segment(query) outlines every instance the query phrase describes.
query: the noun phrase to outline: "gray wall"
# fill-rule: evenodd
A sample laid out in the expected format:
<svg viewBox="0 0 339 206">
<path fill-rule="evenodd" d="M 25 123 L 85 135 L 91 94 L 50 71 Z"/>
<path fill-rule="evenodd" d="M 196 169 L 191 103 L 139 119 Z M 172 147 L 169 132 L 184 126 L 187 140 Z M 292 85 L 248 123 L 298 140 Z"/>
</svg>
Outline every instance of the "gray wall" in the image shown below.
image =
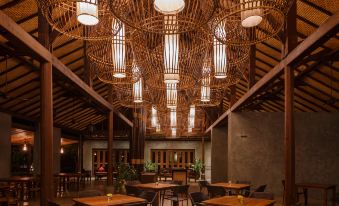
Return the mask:
<svg viewBox="0 0 339 206">
<path fill-rule="evenodd" d="M 273 192 L 278 196 L 282 194 L 282 186 L 281 181 L 284 175 L 283 172 L 283 150 L 284 118 L 283 113 L 265 113 L 244 112 L 240 113 L 232 113 L 229 117 L 229 146 L 228 158 L 229 164 L 228 171 L 230 180 L 250 180 L 254 185 L 263 184 L 268 184 L 268 190 Z M 295 113 L 296 143 L 296 182 L 307 182 L 330 183 L 339 184 L 339 178 L 338 174 L 339 168 L 339 163 L 338 159 L 339 155 L 339 113 Z"/>
<path fill-rule="evenodd" d="M 228 180 L 228 145 L 228 136 L 227 127 L 216 127 L 212 129 L 211 136 L 211 147 L 212 153 L 210 153 L 211 159 L 211 181 L 214 182 L 224 182 Z"/>
<path fill-rule="evenodd" d="M 87 140 L 89 141 L 84 141 L 83 146 L 83 168 L 86 170 L 92 170 L 92 149 L 107 149 L 107 141 L 97 141 Z M 116 149 L 128 149 L 129 147 L 129 142 L 127 141 L 113 141 L 113 148 Z"/>
<path fill-rule="evenodd" d="M 202 146 L 201 141 L 146 141 L 145 144 L 145 160 L 151 160 L 151 149 L 194 149 L 195 151 L 195 158 L 197 159 L 201 159 L 202 157 Z M 210 171 L 211 165 L 211 160 L 210 156 L 211 152 L 211 146 L 210 142 L 205 141 L 205 164 L 206 168 L 205 175 L 206 179 L 210 180 L 211 169 Z"/>
<path fill-rule="evenodd" d="M 151 160 L 150 151 L 152 149 L 195 149 L 195 158 L 201 158 L 202 156 L 201 154 L 202 150 L 200 141 L 146 141 L 145 146 L 145 160 Z M 92 149 L 100 149 L 98 148 L 107 149 L 107 141 L 84 141 L 83 148 L 83 165 L 84 169 L 88 170 L 92 170 Z M 206 179 L 210 180 L 211 156 L 210 158 L 211 150 L 211 145 L 209 141 L 205 141 L 205 153 Z M 120 149 L 129 149 L 129 141 L 113 141 L 113 148 Z"/>
<path fill-rule="evenodd" d="M 0 113 L 0 163 L 1 167 L 0 172 L 0 178 L 3 178 L 11 176 L 11 170 L 10 172 L 11 164 L 11 123 L 12 125 L 11 116 L 9 115 L 4 113 Z"/>
</svg>

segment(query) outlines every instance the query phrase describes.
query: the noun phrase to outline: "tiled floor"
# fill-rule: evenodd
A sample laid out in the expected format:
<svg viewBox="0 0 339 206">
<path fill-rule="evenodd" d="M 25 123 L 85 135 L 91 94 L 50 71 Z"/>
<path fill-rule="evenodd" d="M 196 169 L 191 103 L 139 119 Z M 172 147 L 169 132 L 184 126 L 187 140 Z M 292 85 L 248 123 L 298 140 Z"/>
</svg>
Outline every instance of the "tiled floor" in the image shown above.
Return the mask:
<svg viewBox="0 0 339 206">
<path fill-rule="evenodd" d="M 101 182 L 95 181 L 90 182 L 92 183 L 87 183 L 84 188 L 80 189 L 83 190 L 96 190 L 100 191 L 103 195 L 108 193 L 112 193 L 113 189 L 112 187 L 108 187 L 105 185 L 105 181 L 99 181 Z M 74 205 L 74 203 L 71 199 L 78 196 L 77 192 L 68 191 L 62 196 L 64 197 L 57 197 L 55 201 L 62 206 L 70 206 Z M 21 202 L 20 205 L 31 206 L 36 206 L 40 205 L 39 202 L 39 198 L 34 199 L 36 200 L 32 200 L 28 202 Z M 199 187 L 198 184 L 193 182 L 194 183 L 190 183 L 189 193 L 190 192 L 194 192 L 199 191 Z M 309 203 L 310 202 L 308 206 L 313 206 L 322 205 L 320 201 L 309 200 Z M 282 198 L 280 197 L 276 197 L 276 202 L 275 206 L 282 206 Z M 164 206 L 171 206 L 171 202 L 167 200 L 164 202 Z M 191 206 L 191 202 L 189 200 L 187 206 Z M 183 206 L 186 206 L 186 203 L 184 203 Z M 330 202 L 329 205 L 331 204 Z"/>
</svg>

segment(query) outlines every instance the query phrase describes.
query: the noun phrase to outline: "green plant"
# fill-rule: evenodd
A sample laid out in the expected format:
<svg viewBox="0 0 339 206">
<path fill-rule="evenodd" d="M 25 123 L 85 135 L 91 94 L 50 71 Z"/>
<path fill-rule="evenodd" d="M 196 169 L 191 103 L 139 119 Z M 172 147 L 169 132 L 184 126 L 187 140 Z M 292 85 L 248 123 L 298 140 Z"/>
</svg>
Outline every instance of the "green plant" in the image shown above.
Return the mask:
<svg viewBox="0 0 339 206">
<path fill-rule="evenodd" d="M 192 164 L 192 169 L 195 173 L 200 175 L 201 172 L 203 168 L 203 162 L 199 159 L 195 159 L 195 161 L 193 165 Z"/>
<path fill-rule="evenodd" d="M 116 165 L 116 167 L 117 175 L 116 180 L 114 183 L 114 188 L 116 192 L 120 193 L 122 192 L 125 181 L 133 180 L 137 180 L 138 179 L 138 175 L 136 170 L 131 166 L 129 164 L 121 163 L 121 162 Z"/>
<path fill-rule="evenodd" d="M 158 167 L 157 163 L 154 163 L 150 161 L 145 161 L 144 166 L 144 167 L 147 173 L 148 172 L 156 172 L 156 171 Z"/>
</svg>

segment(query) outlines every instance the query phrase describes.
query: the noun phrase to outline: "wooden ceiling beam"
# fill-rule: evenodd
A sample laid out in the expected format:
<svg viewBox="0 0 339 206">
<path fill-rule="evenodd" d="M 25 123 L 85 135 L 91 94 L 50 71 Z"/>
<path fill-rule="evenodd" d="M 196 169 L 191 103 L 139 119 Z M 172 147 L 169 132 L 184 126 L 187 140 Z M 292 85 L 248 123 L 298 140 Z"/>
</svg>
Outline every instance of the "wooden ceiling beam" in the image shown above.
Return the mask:
<svg viewBox="0 0 339 206">
<path fill-rule="evenodd" d="M 293 65 L 299 61 L 308 53 L 313 50 L 320 45 L 330 38 L 332 35 L 336 33 L 338 29 L 339 17 L 339 10 L 335 14 L 330 17 L 313 33 L 302 42 L 294 49 L 278 64 L 252 87 L 247 93 L 243 96 L 228 110 L 215 121 L 205 132 L 209 132 L 213 127 L 217 125 L 233 111 L 237 110 L 239 108 L 245 103 L 257 94 L 268 84 L 273 81 L 280 76 L 284 69 L 288 65 Z"/>
<path fill-rule="evenodd" d="M 42 62 L 51 62 L 55 70 L 67 78 L 76 85 L 77 88 L 82 92 L 93 99 L 98 105 L 103 107 L 106 109 L 114 111 L 119 117 L 125 121 L 128 125 L 133 126 L 132 122 L 122 114 L 119 112 L 114 110 L 113 106 L 91 88 L 69 69 L 58 59 L 54 56 L 35 39 L 22 28 L 17 24 L 8 16 L 2 11 L 0 11 L 0 27 L 6 31 L 6 38 L 20 47 L 27 51 L 35 58 Z"/>
</svg>

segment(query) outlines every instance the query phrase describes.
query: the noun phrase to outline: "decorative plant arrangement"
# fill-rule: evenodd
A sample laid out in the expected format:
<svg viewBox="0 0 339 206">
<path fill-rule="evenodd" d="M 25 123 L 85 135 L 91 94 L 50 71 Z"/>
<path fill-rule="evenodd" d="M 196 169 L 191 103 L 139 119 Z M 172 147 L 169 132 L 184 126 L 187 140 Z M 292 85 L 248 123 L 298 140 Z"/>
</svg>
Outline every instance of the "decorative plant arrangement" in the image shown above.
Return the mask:
<svg viewBox="0 0 339 206">
<path fill-rule="evenodd" d="M 193 165 L 191 165 L 193 171 L 197 174 L 199 174 L 199 180 L 201 180 L 202 170 L 204 166 L 202 160 L 198 159 L 195 159 L 195 161 Z"/>
<path fill-rule="evenodd" d="M 150 161 L 145 161 L 144 166 L 146 172 L 156 172 L 158 167 L 157 163 L 154 163 Z"/>
<path fill-rule="evenodd" d="M 117 171 L 117 175 L 116 180 L 114 183 L 114 189 L 116 193 L 124 193 L 125 187 L 124 189 L 124 185 L 126 181 L 137 180 L 138 178 L 137 171 L 132 167 L 128 164 L 123 163 L 119 163 L 116 165 Z"/>
</svg>

